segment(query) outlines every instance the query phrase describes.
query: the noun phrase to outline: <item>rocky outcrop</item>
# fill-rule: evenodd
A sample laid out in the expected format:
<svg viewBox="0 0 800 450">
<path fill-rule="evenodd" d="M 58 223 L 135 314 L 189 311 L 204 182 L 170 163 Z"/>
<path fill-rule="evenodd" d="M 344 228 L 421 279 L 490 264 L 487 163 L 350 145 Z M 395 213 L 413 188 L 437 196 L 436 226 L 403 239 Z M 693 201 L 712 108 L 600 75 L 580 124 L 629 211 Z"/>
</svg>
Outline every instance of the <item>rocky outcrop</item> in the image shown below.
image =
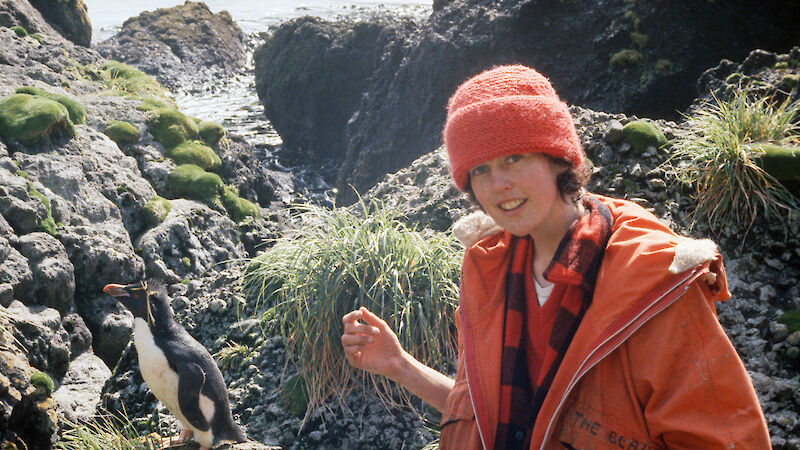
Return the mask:
<svg viewBox="0 0 800 450">
<path fill-rule="evenodd" d="M 773 97 L 776 101 L 800 102 L 800 46 L 794 46 L 789 53 L 781 54 L 758 49 L 753 51 L 740 63 L 725 59 L 716 66 L 704 71 L 697 81 L 697 91 L 698 97 L 693 104 L 696 105 L 714 98 L 721 99 L 727 98 L 732 88 L 741 87 L 755 95 Z"/>
<path fill-rule="evenodd" d="M 394 22 L 378 18 L 370 22 L 356 22 L 348 19 L 332 23 L 315 17 L 303 17 L 287 23 L 278 28 L 254 54 L 256 90 L 270 120 L 286 145 L 303 157 L 341 159 L 347 154 L 346 125 L 356 111 L 370 79 L 380 60 L 394 49 L 402 46 L 406 36 L 414 30 L 413 21 Z"/>
<path fill-rule="evenodd" d="M 742 58 L 753 48 L 788 49 L 800 39 L 796 25 L 800 10 L 792 1 L 756 4 L 744 1 L 727 2 L 724 7 L 712 2 L 631 2 L 620 0 L 605 2 L 548 2 L 537 0 L 518 2 L 498 2 L 483 0 L 452 1 L 435 13 L 399 46 L 388 45 L 376 69 L 368 77 L 370 83 L 361 95 L 361 102 L 346 124 L 347 155 L 337 175 L 338 202 L 348 204 L 355 198 L 347 184 L 351 184 L 363 193 L 385 174 L 394 172 L 439 145 L 447 98 L 461 81 L 482 70 L 504 63 L 530 64 L 549 76 L 565 101 L 602 111 L 629 113 L 649 117 L 677 118 L 695 96 L 693 84 L 702 71 L 726 57 Z M 297 65 L 276 66 L 299 58 L 285 56 L 261 62 L 278 79 L 298 70 Z M 301 68 L 302 78 L 312 81 L 335 68 L 339 61 L 334 59 L 324 66 L 316 65 Z M 296 104 L 308 101 L 302 90 L 284 90 L 285 102 Z M 303 124 L 302 131 L 323 137 L 326 122 Z M 279 118 L 267 107 L 268 118 L 286 122 L 302 123 L 308 117 Z M 295 107 L 281 110 L 281 115 L 300 110 Z M 304 152 L 321 153 L 326 150 L 303 148 Z M 292 48 L 303 49 L 303 43 L 295 42 Z M 307 137 L 309 143 L 320 138 Z M 318 88 L 303 86 L 305 91 Z"/>
<path fill-rule="evenodd" d="M 91 44 L 92 28 L 85 3 L 81 0 L 31 0 L 31 5 L 38 9 L 49 23 L 66 38 L 75 43 L 88 48 Z"/>
<path fill-rule="evenodd" d="M 137 67 L 146 73 L 155 77 L 162 83 L 171 87 L 176 87 L 184 80 L 212 76 L 220 72 L 230 72 L 243 67 L 245 63 L 244 34 L 226 10 L 215 14 L 203 3 L 188 1 L 184 4 L 170 8 L 161 8 L 154 11 L 147 11 L 125 21 L 119 33 L 95 46 L 98 52 L 106 58 L 120 61 Z"/>
</svg>

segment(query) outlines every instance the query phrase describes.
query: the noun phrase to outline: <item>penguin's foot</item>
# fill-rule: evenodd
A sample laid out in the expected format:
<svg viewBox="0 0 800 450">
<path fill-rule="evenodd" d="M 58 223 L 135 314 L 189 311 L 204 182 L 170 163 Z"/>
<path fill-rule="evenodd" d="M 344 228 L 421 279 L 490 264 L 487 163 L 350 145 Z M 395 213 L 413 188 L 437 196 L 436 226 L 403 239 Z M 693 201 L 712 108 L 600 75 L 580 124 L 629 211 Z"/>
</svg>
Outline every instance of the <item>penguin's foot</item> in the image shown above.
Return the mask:
<svg viewBox="0 0 800 450">
<path fill-rule="evenodd" d="M 184 444 L 186 442 L 190 439 L 192 435 L 192 430 L 183 427 L 178 437 L 171 436 L 162 438 L 159 449 L 163 449 Z"/>
</svg>

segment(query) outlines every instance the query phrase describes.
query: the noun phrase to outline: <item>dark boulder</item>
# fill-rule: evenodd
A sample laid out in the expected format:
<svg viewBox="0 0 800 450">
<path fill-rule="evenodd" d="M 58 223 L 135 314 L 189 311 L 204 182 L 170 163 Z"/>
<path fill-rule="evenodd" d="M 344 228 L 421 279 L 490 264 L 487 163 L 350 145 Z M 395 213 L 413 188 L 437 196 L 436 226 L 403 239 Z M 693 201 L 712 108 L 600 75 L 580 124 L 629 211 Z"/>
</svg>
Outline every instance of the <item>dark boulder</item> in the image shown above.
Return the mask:
<svg viewBox="0 0 800 450">
<path fill-rule="evenodd" d="M 403 36 L 408 34 L 416 27 L 409 21 L 394 23 L 380 17 L 368 22 L 357 22 L 347 19 L 337 22 L 330 22 L 314 17 L 302 17 L 281 26 L 255 53 L 254 57 L 257 94 L 265 107 L 265 113 L 281 136 L 285 145 L 301 156 L 315 158 L 343 158 L 347 149 L 346 125 L 357 108 L 368 85 L 369 79 L 383 57 L 402 45 Z"/>
<path fill-rule="evenodd" d="M 680 1 L 633 2 L 622 0 L 579 2 L 456 0 L 441 7 L 415 32 L 397 37 L 403 45 L 388 44 L 375 70 L 364 77 L 369 82 L 356 109 L 346 124 L 346 156 L 337 175 L 338 203 L 346 204 L 355 199 L 348 183 L 364 192 L 386 173 L 405 167 L 417 157 L 439 146 L 447 99 L 460 82 L 472 75 L 496 65 L 518 62 L 533 66 L 549 77 L 565 101 L 599 110 L 665 118 L 678 118 L 695 96 L 693 85 L 700 73 L 723 58 L 744 58 L 752 48 L 788 49 L 800 39 L 800 28 L 795 26 L 800 15 L 800 3 L 785 1 L 755 3 L 739 0 L 725 3 Z M 292 72 L 310 83 L 336 68 L 336 59 L 301 67 L 291 61 L 303 61 L 299 56 L 262 61 L 278 79 Z M 317 133 L 325 127 L 317 120 L 309 125 L 310 116 L 300 114 L 278 120 L 303 124 L 307 142 L 322 142 L 322 137 L 339 133 Z M 310 101 L 307 96 L 318 88 L 305 85 L 305 91 L 287 90 L 281 93 L 288 106 Z M 294 106 L 282 108 L 280 114 L 289 115 L 307 111 Z M 306 44 L 293 41 L 292 48 L 301 49 Z M 341 42 L 342 37 L 330 36 L 330 43 Z M 321 110 L 334 106 L 316 105 Z M 304 35 L 292 34 L 297 41 Z M 282 135 L 288 132 L 276 126 Z"/>
<path fill-rule="evenodd" d="M 233 71 L 242 67 L 245 62 L 244 34 L 226 10 L 215 14 L 203 3 L 188 1 L 184 4 L 170 8 L 161 8 L 154 11 L 146 11 L 125 21 L 120 32 L 111 38 L 96 45 L 98 52 L 106 58 L 116 60 L 135 66 L 170 87 L 176 87 L 184 80 L 209 76 L 216 73 Z"/>
<path fill-rule="evenodd" d="M 30 0 L 31 5 L 40 11 L 49 24 L 62 34 L 64 37 L 77 44 L 88 48 L 91 44 L 92 28 L 85 3 L 81 0 Z"/>
</svg>

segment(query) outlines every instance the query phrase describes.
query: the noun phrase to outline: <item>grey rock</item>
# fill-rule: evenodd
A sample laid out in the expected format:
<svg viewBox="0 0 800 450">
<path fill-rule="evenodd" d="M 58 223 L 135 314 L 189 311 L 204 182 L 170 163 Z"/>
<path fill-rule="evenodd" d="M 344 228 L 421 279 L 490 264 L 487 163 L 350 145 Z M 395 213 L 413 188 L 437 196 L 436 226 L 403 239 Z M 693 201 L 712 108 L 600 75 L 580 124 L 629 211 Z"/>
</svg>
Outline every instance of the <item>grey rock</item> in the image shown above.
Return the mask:
<svg viewBox="0 0 800 450">
<path fill-rule="evenodd" d="M 133 315 L 112 297 L 104 295 L 94 298 L 81 300 L 77 303 L 78 311 L 91 332 L 93 353 L 104 361 L 107 367 L 114 367 L 131 339 L 133 328 Z"/>
<path fill-rule="evenodd" d="M 92 337 L 91 332 L 88 328 L 83 319 L 79 314 L 73 312 L 62 317 L 62 325 L 69 335 L 70 341 L 70 350 L 71 358 L 74 359 L 92 347 Z"/>
<path fill-rule="evenodd" d="M 38 9 L 49 23 L 65 37 L 77 44 L 86 47 L 90 46 L 92 34 L 92 27 L 89 18 L 86 6 L 82 0 L 30 0 L 31 5 Z"/>
<path fill-rule="evenodd" d="M 111 375 L 111 371 L 100 358 L 89 352 L 84 352 L 70 363 L 66 374 L 60 385 L 53 395 L 54 399 L 67 419 L 74 423 L 80 420 L 86 420 L 95 416 L 97 407 L 100 401 L 100 394 L 105 383 Z"/>
<path fill-rule="evenodd" d="M 60 314 L 54 309 L 38 305 L 28 306 L 14 300 L 6 310 L 13 318 L 14 325 L 12 333 L 26 351 L 26 355 L 32 367 L 47 373 L 56 380 L 62 378 L 66 372 L 69 361 L 70 351 L 69 335 L 62 326 Z"/>
<path fill-rule="evenodd" d="M 127 282 L 140 279 L 144 269 L 143 263 L 133 250 L 129 233 L 125 226 L 125 216 L 133 231 L 141 227 L 135 213 L 154 192 L 140 175 L 133 159 L 124 155 L 115 144 L 100 134 L 88 130 L 52 153 L 28 154 L 17 152 L 16 156 L 22 169 L 47 188 L 45 194 L 50 198 L 54 219 L 60 223 L 59 236 L 75 269 L 76 293 L 94 296 L 105 284 L 112 282 Z"/>
<path fill-rule="evenodd" d="M 0 213 L 12 227 L 17 234 L 26 234 L 37 230 L 41 221 L 48 215 L 43 202 L 29 194 L 29 187 L 30 181 L 0 166 Z"/>
<path fill-rule="evenodd" d="M 619 144 L 624 139 L 623 126 L 618 120 L 613 120 L 608 123 L 605 131 L 603 135 L 603 140 L 607 143 L 613 145 Z"/>
<path fill-rule="evenodd" d="M 33 283 L 33 275 L 28 264 L 28 260 L 15 249 L 6 245 L 6 256 L 0 264 L 0 283 L 6 284 L 10 286 L 12 290 L 14 299 L 22 300 L 26 303 L 33 303 L 34 298 L 32 297 Z M 4 247 L 1 240 L 0 242 L 0 248 Z M 10 303 L 2 305 L 7 307 Z"/>
<path fill-rule="evenodd" d="M 16 247 L 27 260 L 32 273 L 32 289 L 28 299 L 37 304 L 53 308 L 62 313 L 71 308 L 73 302 L 75 287 L 74 268 L 68 257 L 64 247 L 57 239 L 45 233 L 37 232 L 24 235 L 18 239 Z"/>
<path fill-rule="evenodd" d="M 225 263 L 245 257 L 246 253 L 239 239 L 236 224 L 227 217 L 198 202 L 178 199 L 172 201 L 173 209 L 161 224 L 143 234 L 136 244 L 141 250 L 147 269 L 148 276 L 153 276 L 174 283 L 190 275 L 196 276 L 210 269 L 221 269 Z"/>
</svg>

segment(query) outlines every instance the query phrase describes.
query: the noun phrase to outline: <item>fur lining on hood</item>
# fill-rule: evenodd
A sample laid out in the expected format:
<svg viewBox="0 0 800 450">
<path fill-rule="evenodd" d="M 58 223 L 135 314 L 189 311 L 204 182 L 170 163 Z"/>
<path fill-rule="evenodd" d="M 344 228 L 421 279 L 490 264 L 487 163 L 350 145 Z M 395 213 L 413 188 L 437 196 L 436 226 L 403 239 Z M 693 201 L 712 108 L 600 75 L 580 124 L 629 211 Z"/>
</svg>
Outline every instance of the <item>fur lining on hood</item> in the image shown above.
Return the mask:
<svg viewBox="0 0 800 450">
<path fill-rule="evenodd" d="M 717 246 L 711 239 L 697 239 L 685 238 L 675 248 L 675 255 L 671 264 L 668 269 L 671 274 L 676 274 L 690 269 L 700 264 L 716 260 Z M 482 211 L 475 211 L 455 222 L 452 227 L 453 234 L 464 244 L 465 248 L 469 248 L 482 239 L 503 231 L 501 227 L 495 223 L 493 219 Z M 705 281 L 713 283 L 713 279 Z"/>
<path fill-rule="evenodd" d="M 493 219 L 482 211 L 476 211 L 461 218 L 453 224 L 452 229 L 455 236 L 464 244 L 465 248 L 469 248 L 479 241 L 484 238 L 498 233 L 504 231 L 501 227 L 495 223 Z"/>
</svg>

